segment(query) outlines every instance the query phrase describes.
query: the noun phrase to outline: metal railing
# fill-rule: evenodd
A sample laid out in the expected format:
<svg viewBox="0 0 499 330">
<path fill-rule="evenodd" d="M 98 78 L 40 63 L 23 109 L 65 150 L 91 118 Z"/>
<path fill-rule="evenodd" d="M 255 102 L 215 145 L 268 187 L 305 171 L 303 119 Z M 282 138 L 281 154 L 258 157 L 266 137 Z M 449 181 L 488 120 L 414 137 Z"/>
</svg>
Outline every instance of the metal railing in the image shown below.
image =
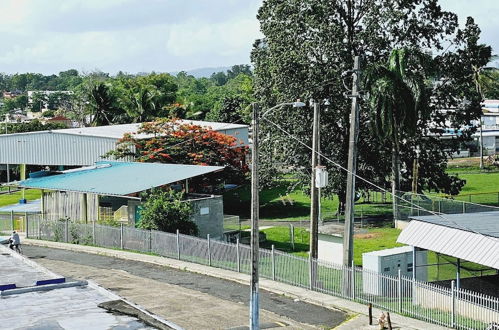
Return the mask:
<svg viewBox="0 0 499 330">
<path fill-rule="evenodd" d="M 416 280 L 403 276 L 390 276 L 356 267 L 349 267 L 313 259 L 308 259 L 278 251 L 271 249 L 260 249 L 260 276 L 292 285 L 364 303 L 370 303 L 384 310 L 395 312 L 439 325 L 461 329 L 486 329 L 491 324 L 499 319 L 499 299 L 455 287 L 453 281 L 451 288 Z M 45 221 L 37 217 L 28 217 L 26 226 L 27 230 L 27 237 L 71 243 L 84 244 L 139 251 L 239 272 L 249 274 L 251 268 L 250 247 L 239 243 L 228 243 L 210 239 L 203 239 L 195 237 L 151 230 L 143 230 L 125 226 L 115 227 L 99 225 L 95 223 L 85 224 L 68 221 Z"/>
</svg>

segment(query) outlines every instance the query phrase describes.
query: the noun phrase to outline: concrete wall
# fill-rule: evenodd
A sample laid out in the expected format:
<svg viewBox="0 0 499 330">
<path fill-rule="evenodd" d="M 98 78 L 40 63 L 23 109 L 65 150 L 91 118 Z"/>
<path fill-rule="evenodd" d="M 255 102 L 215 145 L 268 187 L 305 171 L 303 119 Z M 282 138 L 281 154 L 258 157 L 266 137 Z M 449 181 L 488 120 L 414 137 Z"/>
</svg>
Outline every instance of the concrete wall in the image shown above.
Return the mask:
<svg viewBox="0 0 499 330">
<path fill-rule="evenodd" d="M 334 235 L 323 234 L 319 234 L 318 239 L 318 259 L 321 260 L 338 264 L 342 264 L 343 260 L 342 261 L 343 255 L 343 237 Z"/>
<path fill-rule="evenodd" d="M 192 220 L 197 224 L 199 231 L 199 237 L 206 238 L 207 234 L 210 234 L 210 238 L 217 239 L 222 239 L 224 230 L 223 225 L 223 201 L 222 196 L 214 196 L 206 198 L 194 199 L 188 201 L 192 204 L 194 212 L 192 218 Z"/>
</svg>

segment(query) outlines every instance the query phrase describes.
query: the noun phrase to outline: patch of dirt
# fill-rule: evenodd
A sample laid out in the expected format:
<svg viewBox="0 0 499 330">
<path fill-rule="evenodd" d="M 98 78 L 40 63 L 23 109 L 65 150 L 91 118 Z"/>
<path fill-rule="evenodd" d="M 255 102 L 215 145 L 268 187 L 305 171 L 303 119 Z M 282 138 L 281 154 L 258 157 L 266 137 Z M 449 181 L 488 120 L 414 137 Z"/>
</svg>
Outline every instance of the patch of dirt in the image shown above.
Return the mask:
<svg viewBox="0 0 499 330">
<path fill-rule="evenodd" d="M 361 234 L 356 234 L 355 233 L 354 238 L 359 239 L 368 239 L 377 238 L 383 235 L 381 234 L 383 233 L 365 233 Z"/>
</svg>

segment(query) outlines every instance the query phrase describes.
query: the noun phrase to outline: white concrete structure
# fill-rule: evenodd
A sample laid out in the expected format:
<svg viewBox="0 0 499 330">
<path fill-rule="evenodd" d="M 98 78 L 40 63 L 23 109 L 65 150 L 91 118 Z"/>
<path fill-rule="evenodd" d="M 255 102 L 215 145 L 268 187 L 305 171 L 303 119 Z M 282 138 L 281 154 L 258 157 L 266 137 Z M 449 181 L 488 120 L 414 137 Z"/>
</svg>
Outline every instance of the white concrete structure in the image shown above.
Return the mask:
<svg viewBox="0 0 499 330">
<path fill-rule="evenodd" d="M 341 234 L 342 230 L 343 230 L 341 226 L 333 225 L 327 225 L 319 227 L 318 244 L 318 259 L 324 261 L 336 264 L 343 264 L 343 235 Z"/>
</svg>

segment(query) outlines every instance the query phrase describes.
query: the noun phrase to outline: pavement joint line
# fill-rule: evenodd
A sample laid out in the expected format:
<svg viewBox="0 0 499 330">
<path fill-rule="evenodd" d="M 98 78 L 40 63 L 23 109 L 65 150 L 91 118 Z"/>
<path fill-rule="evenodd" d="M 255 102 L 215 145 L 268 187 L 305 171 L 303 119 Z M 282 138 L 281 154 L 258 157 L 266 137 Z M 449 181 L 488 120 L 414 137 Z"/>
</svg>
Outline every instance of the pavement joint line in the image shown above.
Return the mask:
<svg viewBox="0 0 499 330">
<path fill-rule="evenodd" d="M 100 255 L 127 260 L 147 263 L 219 278 L 235 282 L 246 285 L 249 283 L 250 275 L 208 266 L 171 258 L 140 253 L 124 250 L 115 250 L 106 248 L 58 242 L 30 239 L 24 239 L 25 245 L 32 245 Z M 334 310 L 339 310 L 347 313 L 350 315 L 361 315 L 368 316 L 367 305 L 365 305 L 335 296 L 294 286 L 284 283 L 270 280 L 264 278 L 260 278 L 260 288 L 278 295 L 282 295 L 315 305 Z M 392 322 L 394 325 L 403 325 L 405 329 L 441 330 L 450 328 L 435 325 L 430 323 L 391 312 L 390 314 Z M 373 315 L 379 315 L 384 310 L 373 308 Z"/>
</svg>

